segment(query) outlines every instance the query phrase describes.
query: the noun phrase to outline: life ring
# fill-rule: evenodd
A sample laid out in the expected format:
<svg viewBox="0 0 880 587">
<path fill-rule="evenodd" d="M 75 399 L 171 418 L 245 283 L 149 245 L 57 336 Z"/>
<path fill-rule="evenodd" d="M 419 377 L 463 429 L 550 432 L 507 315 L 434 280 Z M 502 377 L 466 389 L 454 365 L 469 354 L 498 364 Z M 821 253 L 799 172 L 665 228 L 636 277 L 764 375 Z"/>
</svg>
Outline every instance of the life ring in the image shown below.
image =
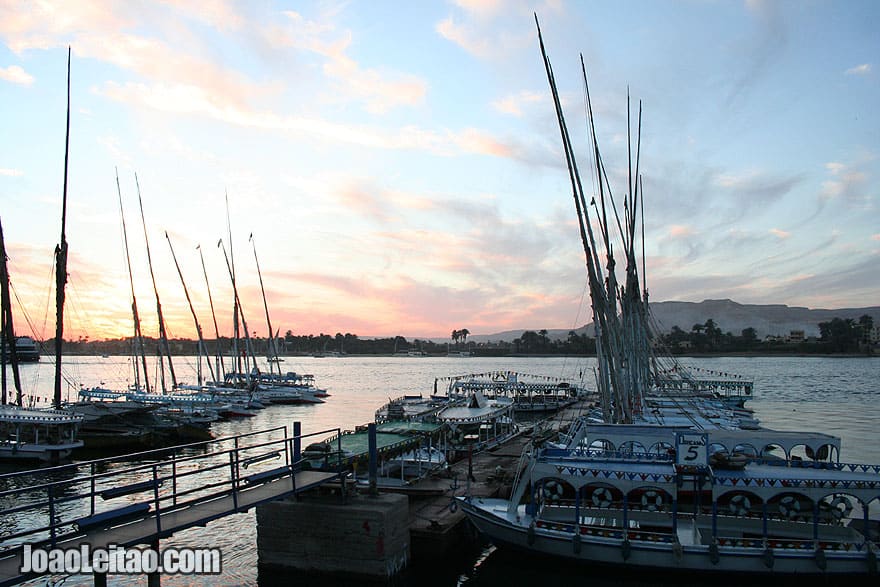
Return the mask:
<svg viewBox="0 0 880 587">
<path fill-rule="evenodd" d="M 604 487 L 597 487 L 592 493 L 591 499 L 594 506 L 602 508 L 606 508 L 610 506 L 612 498 L 612 495 L 609 489 Z"/>
<path fill-rule="evenodd" d="M 664 503 L 663 496 L 655 490 L 650 490 L 643 493 L 641 500 L 642 508 L 649 511 L 654 511 L 661 510 Z"/>
<path fill-rule="evenodd" d="M 837 495 L 829 504 L 832 515 L 837 521 L 848 517 L 852 511 L 853 505 L 850 499 L 841 495 Z"/>
<path fill-rule="evenodd" d="M 545 499 L 553 501 L 561 499 L 563 494 L 563 489 L 560 483 L 554 480 L 550 480 L 542 485 L 542 494 Z"/>
<path fill-rule="evenodd" d="M 454 445 L 459 445 L 463 444 L 464 438 L 464 433 L 463 429 L 459 428 L 454 428 L 451 432 L 450 436 L 451 440 Z"/>
<path fill-rule="evenodd" d="M 751 503 L 747 495 L 739 494 L 730 499 L 729 508 L 731 514 L 738 516 L 745 516 L 751 508 Z"/>
<path fill-rule="evenodd" d="M 796 497 L 790 495 L 784 497 L 780 500 L 778 508 L 783 517 L 790 519 L 793 519 L 799 515 L 801 507 L 800 502 Z"/>
</svg>

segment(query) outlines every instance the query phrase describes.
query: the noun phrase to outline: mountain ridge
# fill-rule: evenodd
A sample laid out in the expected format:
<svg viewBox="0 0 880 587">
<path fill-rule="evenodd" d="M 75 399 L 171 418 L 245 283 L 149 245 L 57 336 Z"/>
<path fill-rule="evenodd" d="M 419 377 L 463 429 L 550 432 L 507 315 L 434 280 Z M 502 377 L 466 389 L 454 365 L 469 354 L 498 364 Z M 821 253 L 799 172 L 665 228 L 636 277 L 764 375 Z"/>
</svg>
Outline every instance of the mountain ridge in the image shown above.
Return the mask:
<svg viewBox="0 0 880 587">
<path fill-rule="evenodd" d="M 703 324 L 711 318 L 721 331 L 739 335 L 743 329 L 751 327 L 755 329 L 758 337 L 762 339 L 768 335 L 783 336 L 794 330 L 803 330 L 807 337 L 819 337 L 819 323 L 836 318 L 857 320 L 863 315 L 871 315 L 875 324 L 880 324 L 880 305 L 859 308 L 813 309 L 801 306 L 789 306 L 785 304 L 742 304 L 729 299 L 708 299 L 700 302 L 666 301 L 649 303 L 651 311 L 661 332 L 668 333 L 675 325 L 688 333 L 694 324 Z M 467 340 L 476 342 L 511 341 L 521 336 L 524 331 L 537 329 L 520 329 L 488 334 L 470 334 Z M 579 334 L 586 333 L 593 337 L 593 324 L 589 323 L 575 329 L 547 329 L 547 336 L 552 339 L 566 338 L 571 330 Z"/>
</svg>

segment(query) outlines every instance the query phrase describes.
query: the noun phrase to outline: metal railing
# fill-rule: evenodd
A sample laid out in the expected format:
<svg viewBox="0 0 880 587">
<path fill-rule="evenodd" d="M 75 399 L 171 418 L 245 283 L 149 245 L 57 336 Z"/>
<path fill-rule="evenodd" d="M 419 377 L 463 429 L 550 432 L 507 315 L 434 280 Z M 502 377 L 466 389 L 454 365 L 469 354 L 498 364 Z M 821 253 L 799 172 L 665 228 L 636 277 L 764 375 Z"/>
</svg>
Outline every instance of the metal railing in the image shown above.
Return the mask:
<svg viewBox="0 0 880 587">
<path fill-rule="evenodd" d="M 113 457 L 0 475 L 0 559 L 17 553 L 25 543 L 55 546 L 60 541 L 88 534 L 90 530 L 109 527 L 155 517 L 155 536 L 169 535 L 176 528 L 163 528 L 162 514 L 179 511 L 207 501 L 232 496 L 232 507 L 220 513 L 211 513 L 211 519 L 250 509 L 254 504 L 247 504 L 240 510 L 239 498 L 244 492 L 287 476 L 292 484 L 271 499 L 297 492 L 295 473 L 302 468 L 301 443 L 303 438 L 340 431 L 335 428 L 302 435 L 297 421 L 290 436 L 284 426 L 216 439 Z"/>
</svg>

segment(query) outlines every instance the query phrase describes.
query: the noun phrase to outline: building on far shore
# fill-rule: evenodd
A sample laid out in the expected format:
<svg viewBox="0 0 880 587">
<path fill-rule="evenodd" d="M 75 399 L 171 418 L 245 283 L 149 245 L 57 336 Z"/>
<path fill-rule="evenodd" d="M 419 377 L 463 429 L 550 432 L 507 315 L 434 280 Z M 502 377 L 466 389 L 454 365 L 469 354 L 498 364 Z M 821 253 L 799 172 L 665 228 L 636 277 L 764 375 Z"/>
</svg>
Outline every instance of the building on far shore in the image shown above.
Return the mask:
<svg viewBox="0 0 880 587">
<path fill-rule="evenodd" d="M 785 343 L 803 343 L 806 339 L 804 330 L 791 330 L 785 338 Z"/>
</svg>

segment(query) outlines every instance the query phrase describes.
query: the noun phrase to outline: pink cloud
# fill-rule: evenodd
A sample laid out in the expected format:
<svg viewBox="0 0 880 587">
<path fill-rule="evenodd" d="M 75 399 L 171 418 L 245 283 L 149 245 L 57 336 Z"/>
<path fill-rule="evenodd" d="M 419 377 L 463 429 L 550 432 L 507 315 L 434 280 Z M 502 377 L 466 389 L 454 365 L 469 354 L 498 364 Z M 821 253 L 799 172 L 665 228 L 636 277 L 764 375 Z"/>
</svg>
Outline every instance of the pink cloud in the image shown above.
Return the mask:
<svg viewBox="0 0 880 587">
<path fill-rule="evenodd" d="M 774 228 L 770 230 L 770 233 L 780 239 L 786 239 L 790 237 L 791 233 L 780 229 Z"/>
<path fill-rule="evenodd" d="M 673 238 L 681 238 L 694 235 L 695 234 L 693 229 L 689 226 L 683 225 L 672 225 L 669 229 L 669 235 Z"/>
</svg>

